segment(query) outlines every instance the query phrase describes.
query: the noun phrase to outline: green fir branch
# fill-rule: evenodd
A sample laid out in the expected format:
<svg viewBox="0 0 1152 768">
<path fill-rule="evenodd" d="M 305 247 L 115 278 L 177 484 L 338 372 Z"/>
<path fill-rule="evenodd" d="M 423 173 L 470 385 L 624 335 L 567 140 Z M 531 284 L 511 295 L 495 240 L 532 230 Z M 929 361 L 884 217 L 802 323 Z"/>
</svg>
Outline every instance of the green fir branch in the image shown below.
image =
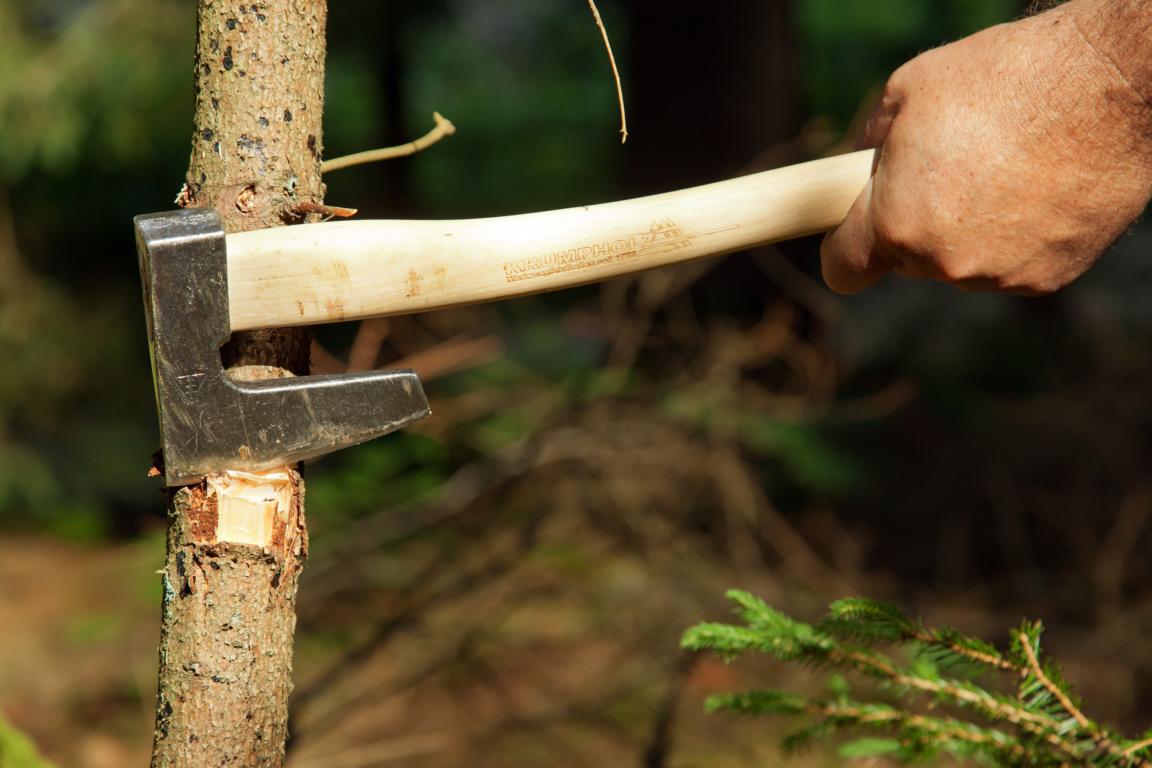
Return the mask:
<svg viewBox="0 0 1152 768">
<path fill-rule="evenodd" d="M 909 713 L 888 705 L 847 700 L 822 701 L 812 700 L 783 691 L 754 691 L 710 697 L 707 709 L 750 715 L 808 715 L 814 720 L 806 728 L 790 735 L 785 745 L 792 751 L 839 732 L 857 729 L 900 734 L 896 739 L 859 738 L 841 749 L 842 756 L 856 758 L 883 756 L 909 760 L 946 753 L 958 758 L 995 757 L 1010 765 L 1023 765 L 1027 754 L 1023 747 L 1001 732 L 948 717 L 927 717 Z"/>
<path fill-rule="evenodd" d="M 845 745 L 840 754 L 849 758 L 882 756 L 907 762 L 932 760 L 942 755 L 990 766 L 1065 766 L 1078 765 L 1152 768 L 1152 731 L 1137 740 L 1121 740 L 1113 730 L 1091 720 L 1056 664 L 1043 657 L 1040 646 L 1042 624 L 1026 623 L 1011 634 L 1007 654 L 986 642 L 952 629 L 931 629 L 891 605 L 856 597 L 838 600 L 829 607 L 828 615 L 815 626 L 794 620 L 746 592 L 728 593 L 743 624 L 704 623 L 686 631 L 681 642 L 688 649 L 713 652 L 730 662 L 748 653 L 769 655 L 785 663 L 833 670 L 831 699 L 814 699 L 784 691 L 770 690 L 713 696 L 707 704 L 710 711 L 797 718 L 804 724 L 785 739 L 784 747 L 794 749 L 859 731 L 868 734 Z M 897 703 L 852 700 L 841 672 L 854 672 Z M 880 650 L 881 646 L 903 650 L 912 661 L 905 666 Z"/>
</svg>

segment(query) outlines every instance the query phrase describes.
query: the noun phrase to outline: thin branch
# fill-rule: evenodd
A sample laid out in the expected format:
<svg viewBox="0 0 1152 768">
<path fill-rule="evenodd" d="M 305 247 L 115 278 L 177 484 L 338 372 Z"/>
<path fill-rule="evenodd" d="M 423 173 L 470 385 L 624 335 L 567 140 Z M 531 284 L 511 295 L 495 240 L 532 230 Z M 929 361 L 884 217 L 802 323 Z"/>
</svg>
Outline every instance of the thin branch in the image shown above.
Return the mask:
<svg viewBox="0 0 1152 768">
<path fill-rule="evenodd" d="M 1075 719 L 1079 726 L 1085 730 L 1091 732 L 1095 730 L 1089 720 L 1058 686 L 1053 683 L 1044 672 L 1034 651 L 1027 635 L 1022 632 L 1017 636 L 1027 658 L 1032 673 L 1041 684 L 1045 688 L 1060 702 L 1062 708 Z"/>
<path fill-rule="evenodd" d="M 354 216 L 358 213 L 358 209 L 338 206 L 330 206 L 325 204 L 304 200 L 293 203 L 290 207 L 291 212 L 298 215 L 314 214 L 318 214 L 327 218 L 346 218 Z"/>
<path fill-rule="evenodd" d="M 359 327 L 349 350 L 347 372 L 360 372 L 369 371 L 376 367 L 377 360 L 384 343 L 388 336 L 390 327 L 388 318 L 372 318 L 362 322 Z"/>
<path fill-rule="evenodd" d="M 1109 737 L 1093 724 L 1071 700 L 1044 672 L 1028 637 L 1025 633 L 1021 632 L 1018 636 L 1019 641 L 1028 661 L 1032 673 L 1045 689 L 1057 699 L 1061 706 L 1093 740 L 1106 753 L 1113 756 L 1128 757 L 1125 752 L 1119 750 Z M 1146 764 L 1143 760 L 1138 764 Z"/>
<path fill-rule="evenodd" d="M 1149 738 L 1131 745 L 1124 749 L 1123 753 L 1125 757 L 1133 757 L 1138 752 L 1152 746 L 1152 738 Z"/>
<path fill-rule="evenodd" d="M 849 650 L 834 650 L 828 654 L 828 659 L 835 664 L 845 664 L 867 673 L 876 673 L 897 685 L 927 693 L 947 697 L 959 704 L 971 706 L 995 719 L 1003 719 L 1035 736 L 1043 739 L 1066 754 L 1077 758 L 1080 754 L 1076 745 L 1064 739 L 1056 730 L 1056 723 L 1052 718 L 1035 714 L 1013 703 L 998 700 L 983 690 L 971 690 L 948 680 L 932 681 L 904 673 L 893 666 L 886 659 L 862 652 Z"/>
<path fill-rule="evenodd" d="M 410 760 L 416 757 L 423 757 L 442 752 L 448 748 L 448 739 L 439 734 L 426 734 L 397 739 L 388 738 L 360 747 L 300 760 L 295 764 L 302 768 L 372 768 L 385 764 Z"/>
<path fill-rule="evenodd" d="M 320 167 L 323 174 L 357 165 L 393 159 L 413 155 L 435 144 L 447 136 L 453 135 L 456 130 L 455 126 L 438 112 L 433 112 L 435 127 L 423 136 L 411 142 L 402 145 L 365 151 L 324 161 Z"/>
<path fill-rule="evenodd" d="M 1061 706 L 1093 740 L 1100 749 L 1110 756 L 1131 760 L 1135 752 L 1142 748 L 1138 745 L 1136 749 L 1130 751 L 1121 749 L 1112 740 L 1109 735 L 1089 720 L 1064 692 L 1045 674 L 1026 634 L 1021 632 L 1018 637 L 1027 659 L 1032 673 L 1045 689 L 1049 691 L 1059 702 Z M 1139 766 L 1149 766 L 1148 760 L 1136 759 L 1135 764 Z"/>
<path fill-rule="evenodd" d="M 687 679 L 694 669 L 700 657 L 698 653 L 685 651 L 676 660 L 672 671 L 671 680 L 657 711 L 652 727 L 651 734 L 642 756 L 642 765 L 646 768 L 666 768 L 672 749 L 674 723 L 678 707 Z"/>
<path fill-rule="evenodd" d="M 331 664 L 305 688 L 299 690 L 293 694 L 293 710 L 298 713 L 306 711 L 319 697 L 334 686 L 344 675 L 358 673 L 399 631 L 425 624 L 429 610 L 469 594 L 478 587 L 505 575 L 520 565 L 526 555 L 537 547 L 539 529 L 552 510 L 543 510 L 524 523 L 518 531 L 515 548 L 510 552 L 498 553 L 471 570 L 463 570 L 456 566 L 447 567 L 443 559 L 435 559 L 419 570 L 410 583 L 416 587 L 407 593 L 400 607 L 391 615 L 375 624 L 368 637 Z M 422 592 L 418 591 L 420 587 L 431 582 L 443 569 L 458 575 L 453 579 Z"/>
<path fill-rule="evenodd" d="M 1013 673 L 1022 675 L 1025 671 L 1005 659 L 964 646 L 957 642 L 949 642 L 926 631 L 918 630 L 907 635 L 914 641 L 927 645 L 945 648 L 958 655 L 1005 672 Z"/>
<path fill-rule="evenodd" d="M 935 732 L 958 741 L 962 741 L 1008 752 L 1017 757 L 1026 755 L 1020 744 L 999 742 L 989 731 L 970 726 L 952 718 L 930 718 L 919 715 L 906 713 L 895 710 L 867 712 L 863 708 L 832 702 L 825 703 L 810 703 L 807 707 L 808 713 L 833 719 L 844 718 L 854 719 L 865 725 L 884 726 L 882 725 L 903 726 L 927 732 Z"/>
<path fill-rule="evenodd" d="M 504 343 L 496 336 L 486 336 L 478 338 L 467 338 L 462 335 L 444 341 L 439 344 L 387 364 L 384 368 L 408 368 L 415 369 L 422 380 L 426 381 L 468 368 L 474 368 L 501 358 L 504 353 Z"/>
<path fill-rule="evenodd" d="M 347 364 L 328 351 L 324 346 L 313 339 L 310 352 L 311 362 L 310 372 L 314 374 L 331 374 L 347 372 Z"/>
<path fill-rule="evenodd" d="M 597 6 L 595 0 L 588 0 L 589 5 L 596 23 L 601 32 L 615 81 L 619 104 L 621 123 L 622 144 L 627 141 L 628 133 L 624 96 L 620 76 L 608 34 Z"/>
</svg>

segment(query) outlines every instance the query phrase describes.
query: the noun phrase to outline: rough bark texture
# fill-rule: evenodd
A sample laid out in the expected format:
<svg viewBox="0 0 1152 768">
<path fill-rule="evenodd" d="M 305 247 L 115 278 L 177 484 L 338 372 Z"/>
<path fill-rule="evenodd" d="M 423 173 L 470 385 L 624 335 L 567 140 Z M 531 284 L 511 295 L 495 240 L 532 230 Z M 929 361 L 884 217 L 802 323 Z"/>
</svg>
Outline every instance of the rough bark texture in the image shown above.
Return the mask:
<svg viewBox="0 0 1152 768">
<path fill-rule="evenodd" d="M 182 488 L 170 494 L 168 556 L 163 574 L 164 596 L 153 766 L 280 766 L 284 760 L 297 583 L 307 551 L 302 482 L 292 469 L 292 503 L 276 511 L 270 543 L 264 547 L 216 541 L 217 502 L 204 483 Z M 184 206 L 213 206 L 222 214 L 227 231 L 241 231 L 304 221 L 293 209 L 298 201 L 323 202 L 320 170 L 326 14 L 326 0 L 267 0 L 246 3 L 199 0 L 196 60 L 196 110 L 190 167 L 179 201 Z M 292 329 L 237 334 L 222 352 L 225 363 L 247 378 L 307 372 L 309 340 L 307 331 Z"/>
</svg>

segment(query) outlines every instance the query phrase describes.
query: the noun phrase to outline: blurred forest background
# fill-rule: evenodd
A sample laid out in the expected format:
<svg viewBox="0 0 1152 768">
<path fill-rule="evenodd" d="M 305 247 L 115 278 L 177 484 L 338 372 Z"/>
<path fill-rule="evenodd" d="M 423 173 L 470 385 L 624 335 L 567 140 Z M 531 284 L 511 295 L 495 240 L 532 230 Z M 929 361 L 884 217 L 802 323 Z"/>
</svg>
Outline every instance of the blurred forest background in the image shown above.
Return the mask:
<svg viewBox="0 0 1152 768">
<path fill-rule="evenodd" d="M 750 766 L 779 764 L 771 725 L 702 714 L 702 698 L 713 691 L 791 683 L 777 666 L 725 665 L 679 651 L 679 633 L 695 621 L 726 616 L 723 589 L 739 585 L 804 618 L 835 597 L 861 593 L 998 640 L 1025 615 L 1049 623 L 1048 646 L 1083 690 L 1090 713 L 1134 730 L 1152 719 L 1151 513 L 1152 509 L 1152 233 L 1140 227 L 1073 289 L 1039 300 L 962 294 L 939 286 L 889 280 L 860 298 L 836 298 L 819 283 L 816 239 L 567 292 L 448 312 L 318 330 L 316 369 L 412 364 L 424 373 L 435 416 L 412 430 L 318 461 L 307 469 L 312 556 L 301 587 L 290 766 Z M 0 0 L 0 712 L 63 766 L 144 765 L 151 736 L 164 524 L 159 482 L 145 478 L 157 438 L 130 218 L 172 206 L 189 156 L 194 3 L 183 0 Z M 327 200 L 373 217 L 464 217 L 584 204 L 700 183 L 844 150 L 889 72 L 917 52 L 1023 13 L 1020 0 L 600 0 L 624 75 L 632 138 L 619 145 L 615 94 L 599 35 L 583 0 L 331 0 L 325 156 L 404 142 L 424 132 L 439 109 L 459 132 L 418 157 L 331 174 Z M 796 765 L 836 764 L 832 754 L 811 753 Z"/>
</svg>

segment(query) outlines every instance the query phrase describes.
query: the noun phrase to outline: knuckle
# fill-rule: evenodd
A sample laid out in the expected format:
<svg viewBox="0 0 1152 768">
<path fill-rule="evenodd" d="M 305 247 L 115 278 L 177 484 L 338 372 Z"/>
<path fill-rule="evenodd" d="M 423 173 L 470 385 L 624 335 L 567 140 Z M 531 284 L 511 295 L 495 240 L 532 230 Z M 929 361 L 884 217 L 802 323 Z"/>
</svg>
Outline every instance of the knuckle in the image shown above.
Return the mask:
<svg viewBox="0 0 1152 768">
<path fill-rule="evenodd" d="M 898 97 L 904 97 L 914 90 L 917 84 L 921 82 L 926 76 L 926 68 L 930 70 L 932 62 L 938 49 L 930 49 L 908 60 L 895 70 L 889 77 L 885 90 L 885 96 L 889 93 Z"/>
<path fill-rule="evenodd" d="M 1006 279 L 1001 281 L 1001 290 L 1011 293 L 1030 296 L 1042 296 L 1054 293 L 1067 285 L 1073 278 L 1064 275 L 1045 273 L 1041 274 L 1028 274 Z"/>
<path fill-rule="evenodd" d="M 880 249 L 901 257 L 918 256 L 923 255 L 927 249 L 927 237 L 918 217 L 905 212 L 900 215 L 894 215 L 886 213 L 878 213 L 874 220 L 874 231 L 877 245 Z"/>
<path fill-rule="evenodd" d="M 936 270 L 941 281 L 958 285 L 981 283 L 997 282 L 998 278 L 989 276 L 982 273 L 973 260 L 961 257 L 951 256 L 937 262 Z"/>
<path fill-rule="evenodd" d="M 1066 286 L 1071 280 L 1070 276 L 1042 271 L 1028 270 L 1001 272 L 990 270 L 977 262 L 961 262 L 942 269 L 941 279 L 965 291 L 993 292 L 1026 296 L 1041 296 L 1051 294 Z"/>
<path fill-rule="evenodd" d="M 896 69 L 889 77 L 884 90 L 884 96 L 887 100 L 888 96 L 899 97 L 905 93 L 907 85 L 915 79 L 915 73 L 918 66 L 919 56 L 906 62 Z"/>
</svg>

